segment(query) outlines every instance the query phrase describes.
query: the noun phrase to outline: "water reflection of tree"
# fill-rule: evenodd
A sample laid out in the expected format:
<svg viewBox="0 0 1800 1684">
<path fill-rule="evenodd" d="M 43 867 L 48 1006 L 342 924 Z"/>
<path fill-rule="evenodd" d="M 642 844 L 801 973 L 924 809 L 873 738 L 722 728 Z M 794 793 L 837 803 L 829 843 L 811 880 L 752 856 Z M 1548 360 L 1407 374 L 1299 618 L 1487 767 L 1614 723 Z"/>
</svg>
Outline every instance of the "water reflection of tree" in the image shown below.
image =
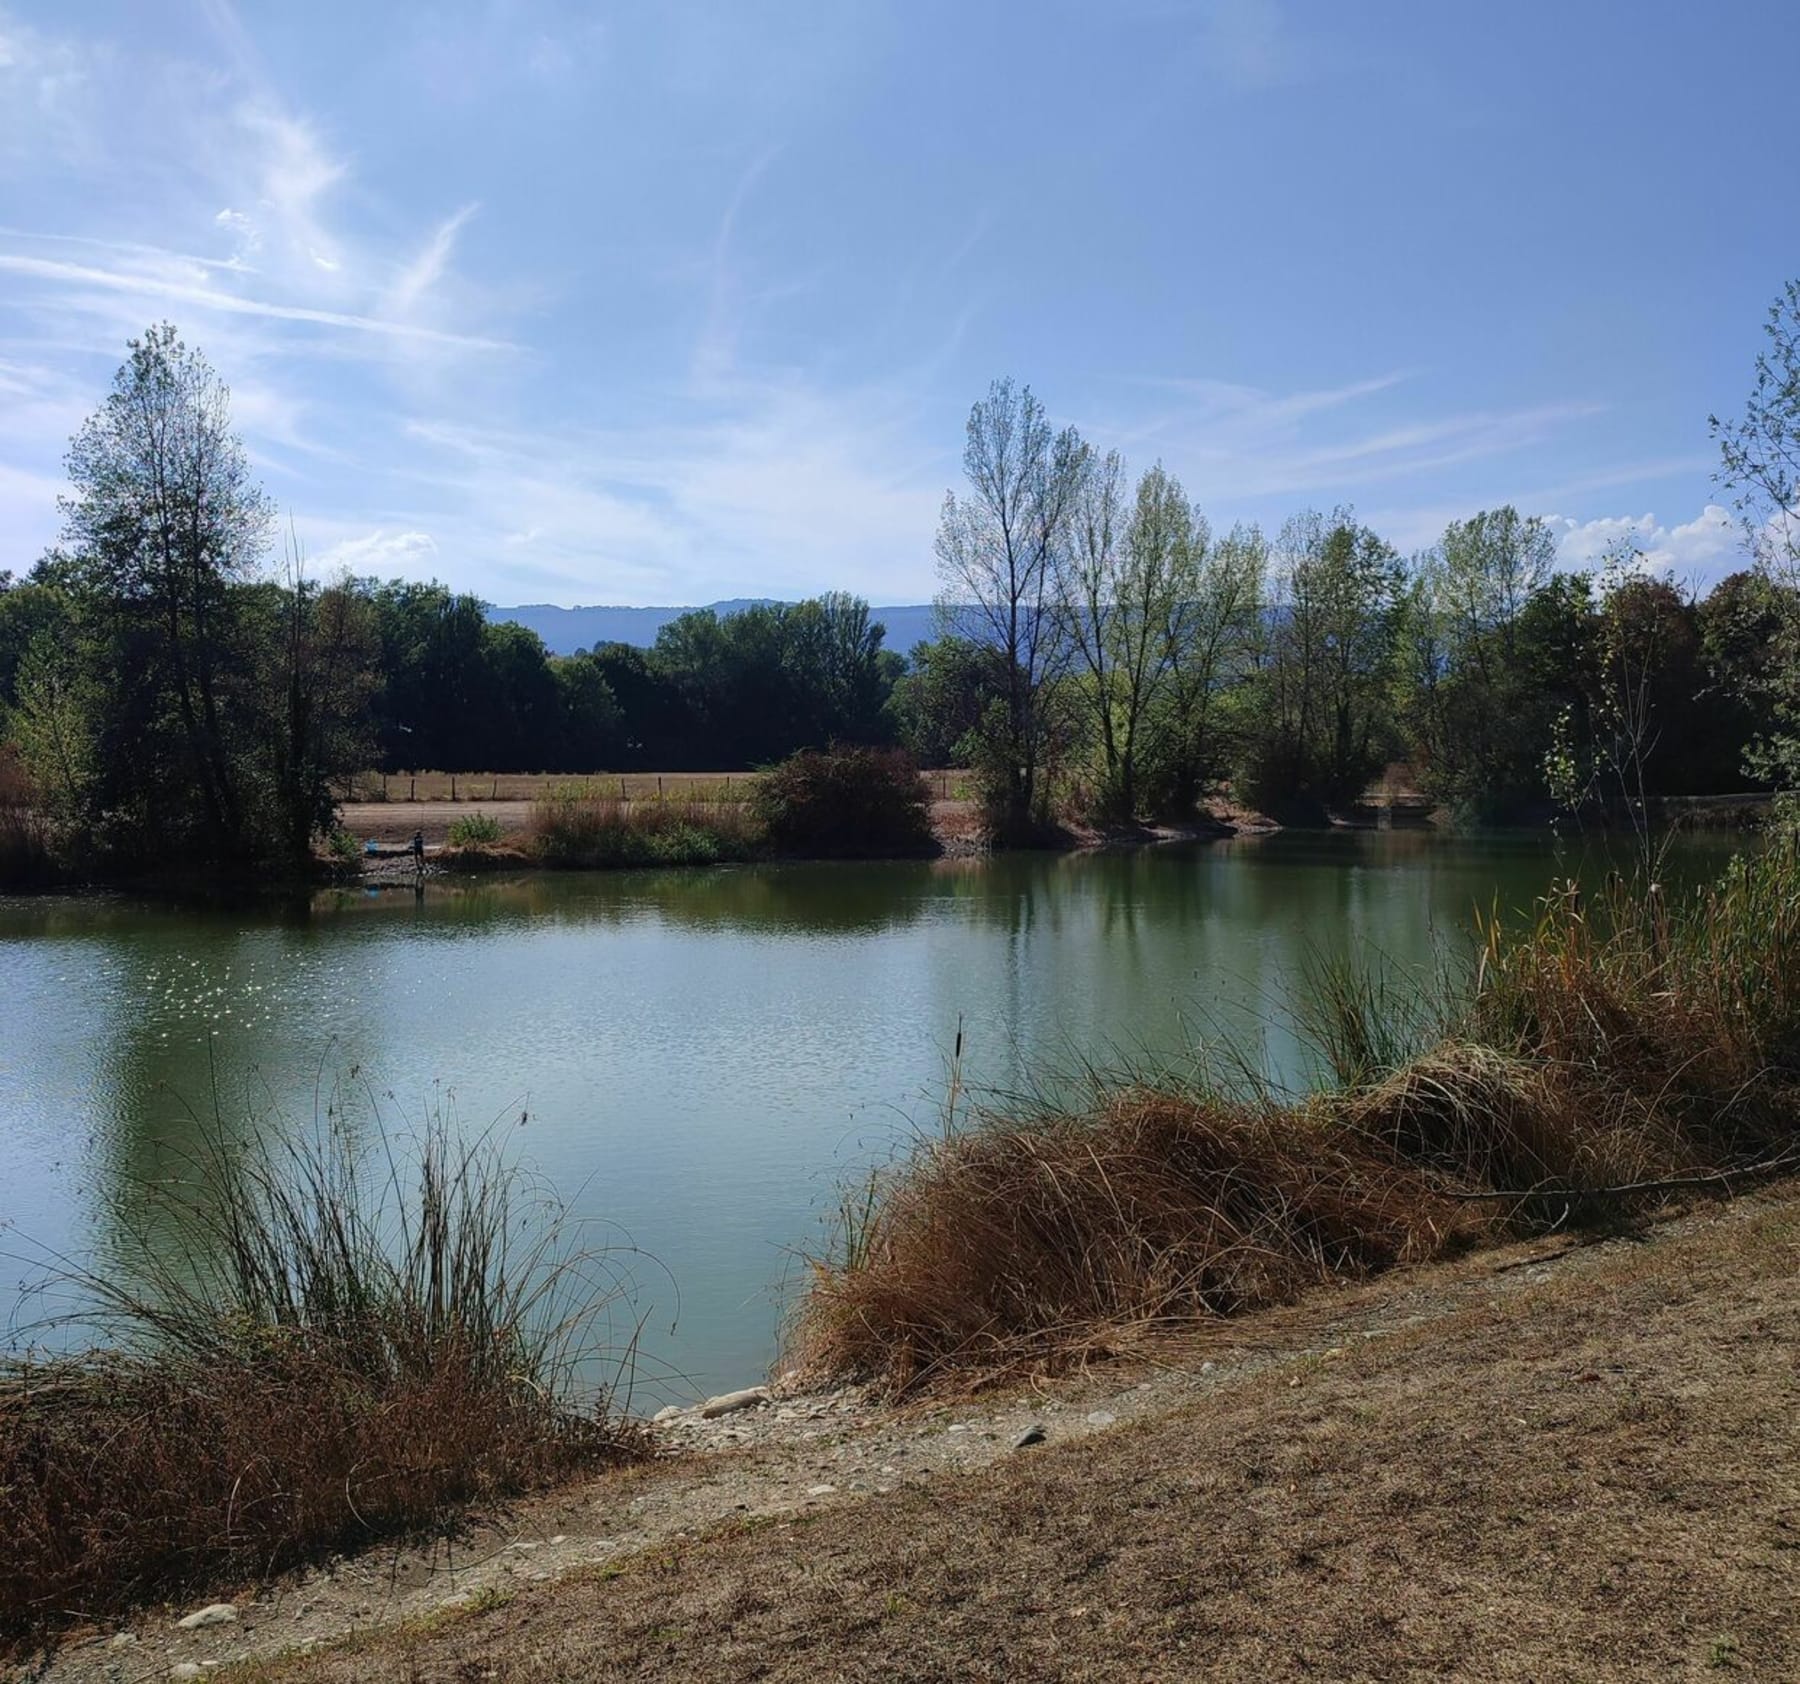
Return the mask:
<svg viewBox="0 0 1800 1684">
<path fill-rule="evenodd" d="M 215 1199 L 250 1153 L 331 1125 L 360 1138 L 370 1130 L 369 1106 L 345 1073 L 356 1070 L 375 1037 L 367 1030 L 333 1043 L 314 1068 L 314 1089 L 297 1091 L 264 1059 L 289 1050 L 287 1039 L 315 984 L 310 978 L 289 997 L 276 996 L 265 1018 L 250 1024 L 247 1003 L 316 953 L 323 938 L 304 908 L 261 908 L 255 917 L 155 912 L 121 920 L 103 918 L 95 939 L 105 940 L 112 967 L 86 1021 L 95 1075 L 85 1191 L 95 1259 L 121 1265 L 149 1237 L 170 1257 L 201 1255 L 218 1240 Z M 170 1001 L 170 975 L 183 965 L 177 998 Z"/>
</svg>

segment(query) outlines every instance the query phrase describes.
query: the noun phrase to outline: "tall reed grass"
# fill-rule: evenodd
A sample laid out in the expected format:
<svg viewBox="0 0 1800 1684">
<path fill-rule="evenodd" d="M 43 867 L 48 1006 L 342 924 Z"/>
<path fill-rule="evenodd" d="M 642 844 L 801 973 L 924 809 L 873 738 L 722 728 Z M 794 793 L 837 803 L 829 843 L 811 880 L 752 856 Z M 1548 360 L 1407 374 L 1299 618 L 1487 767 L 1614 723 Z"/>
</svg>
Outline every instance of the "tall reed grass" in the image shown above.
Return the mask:
<svg viewBox="0 0 1800 1684">
<path fill-rule="evenodd" d="M 544 864 L 561 867 L 592 868 L 720 863 L 754 858 L 760 845 L 760 833 L 744 803 L 702 802 L 672 799 L 624 800 L 588 792 L 555 795 L 534 803 L 524 835 L 524 847 Z"/>
<path fill-rule="evenodd" d="M 7 746 L 0 744 L 0 890 L 42 888 L 61 880 L 64 871 L 54 849 L 54 839 L 32 786 L 17 758 Z"/>
<path fill-rule="evenodd" d="M 519 1492 L 638 1455 L 643 1440 L 619 1407 L 630 1354 L 605 1355 L 603 1321 L 620 1284 L 606 1254 L 580 1249 L 559 1210 L 486 1143 L 460 1144 L 440 1120 L 428 1125 L 410 1165 L 386 1155 L 365 1165 L 339 1127 L 297 1145 L 237 1142 L 212 1128 L 178 1179 L 138 1190 L 113 1213 L 119 1241 L 104 1265 L 59 1270 L 53 1285 L 79 1298 L 85 1349 L 35 1360 L 10 1359 L 0 1373 L 0 1635 L 17 1641 L 69 1620 L 262 1576 L 321 1553 L 438 1527 L 469 1501 Z"/>
<path fill-rule="evenodd" d="M 931 1140 L 844 1210 L 850 1227 L 819 1261 L 792 1333 L 794 1359 L 816 1372 L 859 1374 L 898 1392 L 1071 1361 L 1136 1329 L 1285 1302 L 1310 1285 L 1366 1275 L 1544 1225 L 1621 1219 L 1676 1195 L 1800 1166 L 1800 846 L 1790 833 L 1735 861 L 1720 882 L 1684 897 L 1668 893 L 1654 874 L 1608 880 L 1595 895 L 1562 885 L 1524 926 L 1488 919 L 1468 974 L 1414 990 L 1367 966 L 1317 968 L 1298 1016 L 1336 1085 L 1295 1099 L 1248 1075 L 1200 1082 L 1141 1072 L 1096 1081 L 1089 1104 L 1005 1106 Z"/>
</svg>

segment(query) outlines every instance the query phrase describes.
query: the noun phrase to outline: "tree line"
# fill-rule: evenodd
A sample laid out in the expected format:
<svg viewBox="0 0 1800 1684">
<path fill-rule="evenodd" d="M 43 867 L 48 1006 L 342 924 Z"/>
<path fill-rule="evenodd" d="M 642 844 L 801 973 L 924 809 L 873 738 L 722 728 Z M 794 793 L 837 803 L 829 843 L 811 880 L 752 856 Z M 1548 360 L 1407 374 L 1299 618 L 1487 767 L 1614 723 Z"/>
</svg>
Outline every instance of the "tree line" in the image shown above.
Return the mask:
<svg viewBox="0 0 1800 1684">
<path fill-rule="evenodd" d="M 527 628 L 489 620 L 481 600 L 434 583 L 309 577 L 231 430 L 227 388 L 166 324 L 133 341 L 106 400 L 71 442 L 63 541 L 19 579 L 0 572 L 0 750 L 60 831 L 111 863 L 301 857 L 329 825 L 348 777 L 373 768 L 547 771 L 750 768 L 831 743 L 906 746 L 925 764 L 971 767 L 997 840 L 1021 840 L 1070 811 L 1111 821 L 1186 815 L 1226 785 L 1241 804 L 1299 819 L 1353 803 L 1390 762 L 1404 760 L 1427 795 L 1474 820 L 1530 819 L 1607 794 L 1697 794 L 1791 782 L 1800 693 L 1791 509 L 1800 290 L 1776 307 L 1752 405 L 1742 423 L 1714 425 L 1763 554 L 1698 599 L 1619 556 L 1597 576 L 1560 571 L 1547 525 L 1506 506 L 1452 522 L 1428 550 L 1405 557 L 1347 508 L 1297 513 L 1271 534 L 1251 524 L 1219 532 L 1160 463 L 1133 478 L 1122 459 L 1051 423 L 1030 389 L 999 380 L 970 411 L 963 490 L 947 494 L 937 534 L 940 635 L 902 657 L 862 599 L 836 592 L 803 603 L 681 615 L 646 649 L 616 643 L 557 657 Z"/>
<path fill-rule="evenodd" d="M 980 772 L 994 832 L 1021 837 L 1053 821 L 1059 802 L 1116 820 L 1183 814 L 1224 781 L 1242 803 L 1291 818 L 1316 817 L 1355 801 L 1390 761 L 1405 760 L 1424 792 L 1468 819 L 1533 818 L 1606 795 L 1622 799 L 1767 787 L 1793 661 L 1782 632 L 1796 621 L 1800 596 L 1775 568 L 1745 568 L 1698 600 L 1619 553 L 1598 576 L 1557 571 L 1554 536 L 1543 521 L 1506 506 L 1448 524 L 1438 544 L 1406 558 L 1347 508 L 1297 513 L 1271 535 L 1250 524 L 1219 533 L 1160 463 L 1133 481 L 1117 453 L 1098 453 L 1071 428 L 1053 429 L 1032 391 L 1001 380 L 971 410 L 965 450 L 966 491 L 947 496 L 937 538 L 942 615 L 959 633 L 921 651 L 900 687 L 902 727 L 928 756 L 965 760 Z"/>
</svg>

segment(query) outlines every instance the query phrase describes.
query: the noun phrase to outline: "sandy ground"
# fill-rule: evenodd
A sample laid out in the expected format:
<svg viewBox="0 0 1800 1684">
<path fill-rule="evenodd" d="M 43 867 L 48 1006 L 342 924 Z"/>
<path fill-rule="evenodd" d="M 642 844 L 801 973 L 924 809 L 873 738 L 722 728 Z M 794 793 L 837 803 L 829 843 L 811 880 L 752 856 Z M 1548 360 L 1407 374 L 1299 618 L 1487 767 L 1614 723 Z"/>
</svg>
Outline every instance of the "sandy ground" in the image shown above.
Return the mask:
<svg viewBox="0 0 1800 1684">
<path fill-rule="evenodd" d="M 1314 1297 L 1289 1310 L 1146 1342 L 1087 1374 L 956 1404 L 888 1411 L 851 1392 L 787 1397 L 707 1423 L 688 1413 L 658 1427 L 664 1453 L 654 1465 L 528 1503 L 474 1526 L 451 1548 L 386 1550 L 240 1595 L 232 1623 L 182 1634 L 173 1608 L 65 1648 L 45 1676 L 59 1680 L 151 1680 L 188 1667 L 288 1680 L 887 1679 L 1783 1679 L 1800 1676 L 1800 1268 L 1800 1188 L 1695 1210 L 1636 1238 L 1545 1240 Z"/>
<path fill-rule="evenodd" d="M 428 847 L 440 847 L 445 843 L 450 825 L 459 819 L 491 815 L 506 833 L 523 828 L 532 806 L 531 801 L 451 801 L 411 802 L 347 803 L 340 810 L 340 825 L 358 840 L 397 844 L 409 841 L 415 830 L 422 830 Z"/>
</svg>

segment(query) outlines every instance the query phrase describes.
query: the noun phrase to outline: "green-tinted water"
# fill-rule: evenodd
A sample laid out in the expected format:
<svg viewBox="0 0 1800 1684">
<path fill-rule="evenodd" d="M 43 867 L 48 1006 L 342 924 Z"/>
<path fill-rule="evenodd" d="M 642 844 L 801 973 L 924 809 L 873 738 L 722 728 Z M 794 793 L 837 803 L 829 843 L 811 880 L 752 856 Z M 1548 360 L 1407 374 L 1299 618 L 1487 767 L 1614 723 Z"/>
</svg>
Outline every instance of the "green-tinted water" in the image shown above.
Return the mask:
<svg viewBox="0 0 1800 1684">
<path fill-rule="evenodd" d="M 613 1225 L 659 1262 L 636 1266 L 647 1356 L 707 1386 L 747 1383 L 774 1356 L 781 1284 L 848 1176 L 889 1154 L 911 1125 L 933 1126 L 959 1019 L 972 1081 L 1017 1088 L 1079 1055 L 1107 1063 L 1114 1051 L 1172 1054 L 1219 1030 L 1262 1041 L 1269 1066 L 1289 1081 L 1307 1074 L 1280 1001 L 1312 949 L 1364 947 L 1417 967 L 1464 939 L 1476 905 L 1526 906 L 1556 875 L 1601 862 L 1556 854 L 1544 839 L 1361 833 L 1281 836 L 1135 854 L 560 876 L 406 893 L 324 895 L 302 910 L 194 912 L 116 900 L 0 901 L 0 1252 L 0 1294 L 11 1299 L 32 1246 L 93 1255 L 106 1195 L 167 1170 L 217 1096 L 225 1117 L 309 1128 L 319 1098 L 349 1079 L 353 1127 L 401 1132 L 436 1102 L 473 1129 L 501 1118 L 512 1142 L 583 1214 Z M 1696 838 L 1677 857 L 1684 876 L 1721 865 L 1730 843 Z"/>
</svg>

